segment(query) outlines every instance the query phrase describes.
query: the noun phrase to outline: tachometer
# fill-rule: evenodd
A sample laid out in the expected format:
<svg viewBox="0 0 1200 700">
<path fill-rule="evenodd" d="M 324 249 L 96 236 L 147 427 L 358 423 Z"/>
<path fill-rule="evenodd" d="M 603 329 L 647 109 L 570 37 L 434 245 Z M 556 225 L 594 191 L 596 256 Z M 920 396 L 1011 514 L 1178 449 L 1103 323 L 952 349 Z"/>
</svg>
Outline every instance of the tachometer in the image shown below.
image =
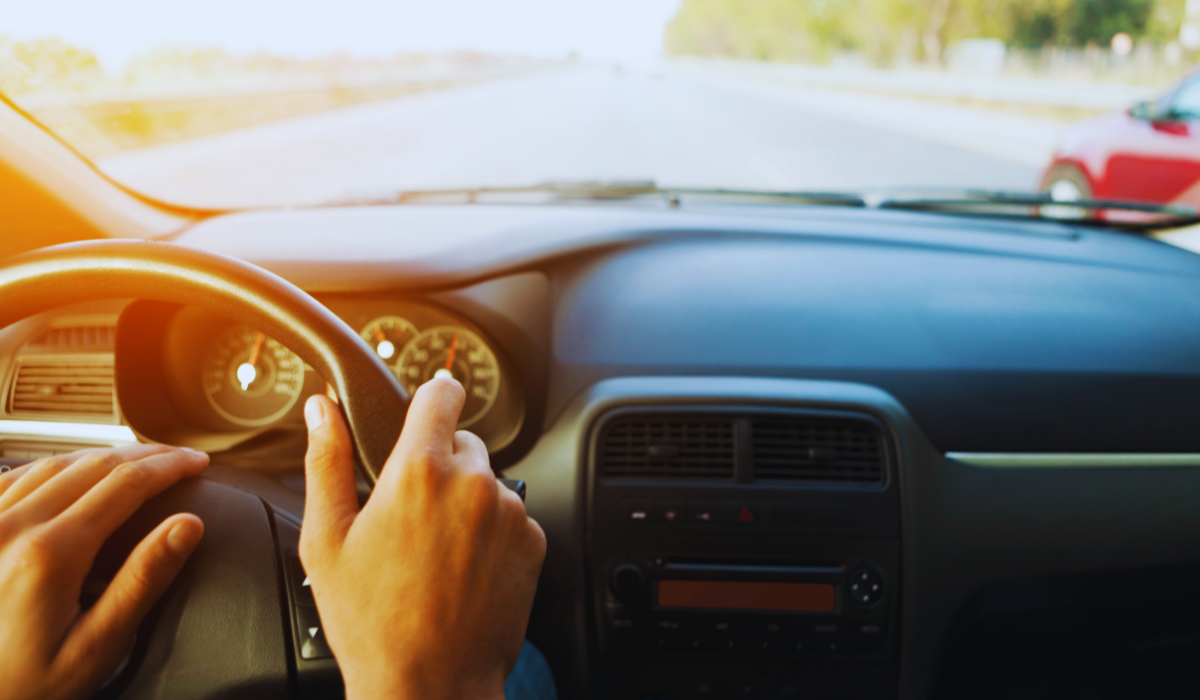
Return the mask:
<svg viewBox="0 0 1200 700">
<path fill-rule="evenodd" d="M 386 364 L 392 366 L 401 352 L 418 334 L 416 327 L 406 319 L 396 316 L 383 316 L 372 321 L 363 328 L 360 335 L 375 351 Z"/>
<path fill-rule="evenodd" d="M 396 365 L 396 370 L 400 380 L 411 395 L 419 386 L 433 378 L 439 370 L 449 371 L 452 376 L 461 383 L 466 391 L 466 401 L 460 417 L 459 427 L 464 428 L 473 424 L 485 415 L 495 402 L 500 382 L 499 366 L 493 352 L 477 335 L 465 329 L 453 326 L 439 326 L 424 331 L 408 344 Z"/>
<path fill-rule="evenodd" d="M 282 418 L 295 404 L 300 396 L 304 380 L 304 365 L 301 359 L 278 342 L 251 328 L 239 325 L 231 327 L 220 333 L 210 347 L 203 365 L 203 392 L 214 410 L 229 421 L 244 426 L 262 426 Z"/>
</svg>

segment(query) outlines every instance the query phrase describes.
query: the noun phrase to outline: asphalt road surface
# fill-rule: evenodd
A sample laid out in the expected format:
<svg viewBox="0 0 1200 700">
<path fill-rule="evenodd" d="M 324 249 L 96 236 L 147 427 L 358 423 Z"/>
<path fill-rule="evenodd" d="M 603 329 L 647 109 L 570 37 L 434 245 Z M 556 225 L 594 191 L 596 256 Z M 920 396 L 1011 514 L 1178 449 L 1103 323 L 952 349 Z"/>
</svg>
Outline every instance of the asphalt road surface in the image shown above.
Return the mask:
<svg viewBox="0 0 1200 700">
<path fill-rule="evenodd" d="M 585 66 L 561 68 L 283 121 L 176 144 L 117 155 L 101 161 L 101 168 L 132 188 L 167 201 L 198 206 L 231 207 L 315 203 L 382 196 L 395 191 L 473 186 L 519 186 L 554 180 L 655 180 L 660 186 L 806 190 L 853 190 L 897 186 L 1032 189 L 1064 126 L 1054 122 L 923 101 L 842 90 L 776 84 L 684 66 L 637 69 Z"/>
</svg>

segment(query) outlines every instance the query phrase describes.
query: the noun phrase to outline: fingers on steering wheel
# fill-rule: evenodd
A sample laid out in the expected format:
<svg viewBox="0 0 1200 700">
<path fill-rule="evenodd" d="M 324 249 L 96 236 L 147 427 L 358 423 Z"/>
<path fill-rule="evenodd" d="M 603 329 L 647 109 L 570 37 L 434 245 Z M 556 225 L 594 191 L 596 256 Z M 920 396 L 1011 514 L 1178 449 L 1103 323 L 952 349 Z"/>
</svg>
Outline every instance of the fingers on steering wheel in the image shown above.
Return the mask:
<svg viewBox="0 0 1200 700">
<path fill-rule="evenodd" d="M 452 468 L 457 450 L 456 437 L 457 422 L 465 399 L 465 392 L 458 382 L 449 378 L 435 378 L 418 388 L 409 407 L 401 435 L 386 463 L 376 488 L 389 492 L 398 491 L 405 480 L 416 475 L 415 469 L 429 472 L 420 476 L 421 481 L 427 476 L 435 476 L 438 472 Z"/>
<path fill-rule="evenodd" d="M 80 459 L 95 449 L 93 448 L 41 459 L 18 467 L 0 476 L 0 512 L 8 509 Z"/>
<path fill-rule="evenodd" d="M 308 448 L 305 459 L 306 471 L 306 494 L 305 521 L 314 527 L 302 530 L 311 537 L 314 531 L 342 538 L 358 510 L 358 505 L 353 458 L 349 433 L 338 407 L 328 398 L 318 395 L 310 398 L 305 407 L 305 415 L 309 428 Z"/>
<path fill-rule="evenodd" d="M 169 451 L 167 446 L 136 444 L 110 449 L 93 449 L 50 458 L 36 467 L 5 495 L 13 497 L 7 507 L 15 507 L 19 500 L 21 509 L 37 521 L 47 521 L 66 509 L 122 463 Z"/>
<path fill-rule="evenodd" d="M 56 518 L 55 522 L 82 539 L 95 550 L 146 501 L 182 479 L 198 475 L 208 466 L 208 455 L 197 451 L 169 449 L 132 461 L 124 462 L 109 470 L 86 492 Z"/>
<path fill-rule="evenodd" d="M 451 456 L 454 452 L 457 423 L 465 401 L 465 391 L 460 383 L 450 378 L 438 377 L 419 387 L 412 399 L 398 445 L 398 451 L 409 455 L 419 451 L 431 451 L 438 456 Z"/>
<path fill-rule="evenodd" d="M 96 603 L 75 625 L 65 641 L 59 658 L 65 666 L 101 676 L 99 680 L 116 665 L 132 643 L 135 630 L 150 609 L 175 578 L 202 537 L 204 528 L 199 518 L 190 514 L 177 514 L 164 521 L 138 544 Z"/>
<path fill-rule="evenodd" d="M 38 463 L 30 462 L 0 473 L 0 503 L 2 503 L 3 495 L 20 479 Z M 0 505 L 0 511 L 4 510 L 3 505 Z"/>
</svg>

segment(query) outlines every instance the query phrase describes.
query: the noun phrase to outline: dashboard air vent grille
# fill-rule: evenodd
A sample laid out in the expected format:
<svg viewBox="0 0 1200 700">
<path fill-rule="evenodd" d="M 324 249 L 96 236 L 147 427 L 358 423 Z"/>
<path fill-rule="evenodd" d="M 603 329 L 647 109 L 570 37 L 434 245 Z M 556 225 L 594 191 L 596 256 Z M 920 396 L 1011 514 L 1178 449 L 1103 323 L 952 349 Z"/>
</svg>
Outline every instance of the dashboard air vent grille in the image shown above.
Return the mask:
<svg viewBox="0 0 1200 700">
<path fill-rule="evenodd" d="M 881 435 L 876 427 L 866 421 L 836 420 L 797 417 L 786 419 L 755 419 L 752 425 L 754 479 L 835 482 L 881 482 L 884 474 L 884 458 Z"/>
<path fill-rule="evenodd" d="M 598 460 L 601 473 L 607 477 L 639 477 L 701 479 L 732 479 L 734 474 L 735 433 L 733 420 L 704 417 L 684 417 L 674 418 L 642 416 L 615 421 L 607 426 L 600 441 Z"/>
<path fill-rule="evenodd" d="M 9 408 L 12 413 L 69 415 L 99 418 L 115 418 L 114 383 L 114 368 L 111 358 L 92 360 L 52 360 L 48 358 L 25 358 L 18 367 L 10 398 Z"/>
<path fill-rule="evenodd" d="M 77 349 L 100 350 L 112 350 L 115 345 L 116 327 L 111 325 L 87 325 L 85 326 L 71 326 L 48 329 L 36 338 L 31 344 L 32 346 L 65 350 Z"/>
</svg>

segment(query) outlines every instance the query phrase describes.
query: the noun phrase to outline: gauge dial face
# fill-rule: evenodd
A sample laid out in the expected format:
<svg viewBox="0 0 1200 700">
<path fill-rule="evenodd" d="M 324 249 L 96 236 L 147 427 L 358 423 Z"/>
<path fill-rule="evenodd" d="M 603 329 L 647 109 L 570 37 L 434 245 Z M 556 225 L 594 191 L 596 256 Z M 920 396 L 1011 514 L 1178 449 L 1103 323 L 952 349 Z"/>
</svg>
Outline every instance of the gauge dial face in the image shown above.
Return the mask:
<svg viewBox="0 0 1200 700">
<path fill-rule="evenodd" d="M 383 316 L 372 321 L 363 328 L 360 335 L 385 363 L 396 371 L 398 358 L 405 348 L 418 334 L 416 327 L 407 320 L 397 316 Z"/>
<path fill-rule="evenodd" d="M 492 351 L 477 335 L 465 329 L 453 326 L 439 326 L 424 331 L 408 344 L 396 365 L 396 372 L 409 394 L 415 393 L 418 387 L 433 378 L 439 370 L 448 370 L 463 386 L 466 392 L 466 402 L 460 415 L 459 428 L 465 428 L 480 420 L 494 404 L 499 388 L 500 374 L 497 361 Z"/>
<path fill-rule="evenodd" d="M 221 416 L 234 423 L 245 426 L 261 426 L 280 419 L 293 407 L 300 396 L 304 380 L 304 365 L 300 358 L 278 342 L 246 326 L 232 326 L 220 333 L 210 347 L 203 364 L 203 390 L 210 404 Z"/>
</svg>

